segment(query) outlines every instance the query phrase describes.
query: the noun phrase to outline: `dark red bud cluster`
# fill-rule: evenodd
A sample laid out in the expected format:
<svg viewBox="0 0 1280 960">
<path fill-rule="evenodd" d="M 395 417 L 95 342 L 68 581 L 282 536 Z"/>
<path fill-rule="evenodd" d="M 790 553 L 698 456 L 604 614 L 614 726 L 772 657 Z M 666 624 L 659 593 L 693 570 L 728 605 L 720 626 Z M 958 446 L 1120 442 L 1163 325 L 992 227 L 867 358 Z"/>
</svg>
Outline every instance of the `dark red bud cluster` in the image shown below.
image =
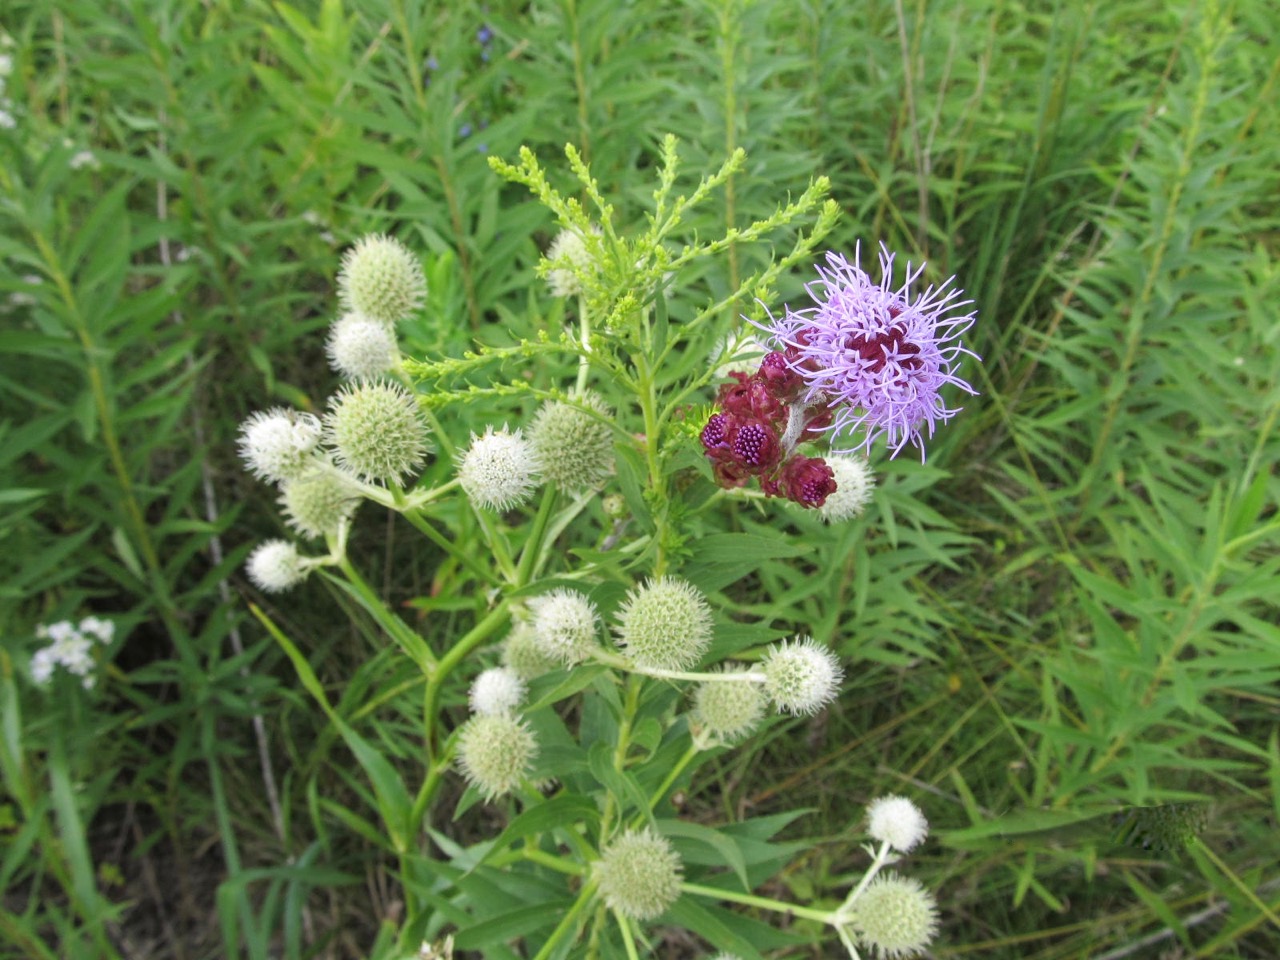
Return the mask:
<svg viewBox="0 0 1280 960">
<path fill-rule="evenodd" d="M 785 352 L 769 352 L 754 375 L 731 373 L 731 381 L 721 387 L 718 398 L 719 411 L 710 417 L 700 436 L 719 484 L 727 488 L 743 487 L 753 475 L 760 478 L 762 490 L 769 496 L 785 497 L 807 507 L 819 507 L 836 488 L 833 472 L 821 458 L 810 458 L 787 450 L 783 444 L 791 409 L 803 392 L 804 379 L 790 367 L 796 359 L 794 347 L 788 347 Z M 824 408 L 814 409 L 799 440 L 815 439 L 831 422 L 832 414 Z"/>
</svg>

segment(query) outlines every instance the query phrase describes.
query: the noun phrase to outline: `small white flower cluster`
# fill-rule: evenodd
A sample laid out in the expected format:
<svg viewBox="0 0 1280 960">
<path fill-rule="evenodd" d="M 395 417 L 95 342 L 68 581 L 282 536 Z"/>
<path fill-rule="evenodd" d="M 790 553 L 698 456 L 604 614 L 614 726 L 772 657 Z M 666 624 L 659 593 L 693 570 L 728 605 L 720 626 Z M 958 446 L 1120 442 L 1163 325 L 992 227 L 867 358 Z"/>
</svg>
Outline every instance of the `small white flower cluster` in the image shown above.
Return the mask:
<svg viewBox="0 0 1280 960">
<path fill-rule="evenodd" d="M 880 874 L 882 868 L 897 861 L 899 856 L 916 848 L 928 835 L 928 823 L 920 809 L 909 799 L 899 796 L 885 796 L 874 800 L 867 809 L 868 834 L 881 844 L 878 849 L 867 848 L 874 858 L 866 873 L 839 908 L 832 912 L 829 921 L 836 929 L 851 957 L 859 957 L 857 946 L 875 950 L 879 956 L 887 958 L 908 958 L 920 954 L 934 938 L 938 925 L 936 899 L 918 881 L 892 872 Z"/>
<path fill-rule="evenodd" d="M 349 380 L 330 399 L 325 417 L 280 407 L 251 415 L 240 427 L 240 455 L 253 475 L 279 486 L 286 521 L 300 536 L 331 539 L 331 549 L 341 550 L 345 528 L 363 495 L 390 505 L 395 498 L 383 488 L 402 485 L 424 462 L 429 449 L 428 430 L 414 394 L 389 376 L 400 364 L 393 326 L 419 308 L 427 290 L 420 264 L 402 244 L 387 236 L 366 236 L 345 255 L 338 281 L 340 297 L 348 311 L 331 329 L 328 350 L 333 366 Z M 280 592 L 301 583 L 314 568 L 337 559 L 303 557 L 291 543 L 273 539 L 259 546 L 248 559 L 247 574 L 263 591 Z"/>
<path fill-rule="evenodd" d="M 55 668 L 60 666 L 70 673 L 81 678 L 84 689 L 92 689 L 97 681 L 91 672 L 95 664 L 93 652 L 95 641 L 103 645 L 110 644 L 114 638 L 115 624 L 91 615 L 81 620 L 78 626 L 69 621 L 62 621 L 49 625 L 38 625 L 36 632 L 37 637 L 49 642 L 34 654 L 30 665 L 32 680 L 42 687 L 50 682 Z"/>
<path fill-rule="evenodd" d="M 339 296 L 345 312 L 331 327 L 326 348 L 332 367 L 344 377 L 357 381 L 377 379 L 393 372 L 401 361 L 394 327 L 422 307 L 426 294 L 426 279 L 418 259 L 399 241 L 387 235 L 366 235 L 344 255 L 338 280 Z M 318 224 L 319 217 L 308 211 Z"/>
<path fill-rule="evenodd" d="M 537 741 L 531 729 L 517 714 L 526 694 L 526 684 L 516 670 L 509 666 L 488 668 L 478 675 L 471 686 L 468 700 L 474 715 L 457 731 L 457 766 L 466 779 L 487 801 L 511 792 L 526 778 L 531 764 L 538 752 Z"/>
</svg>

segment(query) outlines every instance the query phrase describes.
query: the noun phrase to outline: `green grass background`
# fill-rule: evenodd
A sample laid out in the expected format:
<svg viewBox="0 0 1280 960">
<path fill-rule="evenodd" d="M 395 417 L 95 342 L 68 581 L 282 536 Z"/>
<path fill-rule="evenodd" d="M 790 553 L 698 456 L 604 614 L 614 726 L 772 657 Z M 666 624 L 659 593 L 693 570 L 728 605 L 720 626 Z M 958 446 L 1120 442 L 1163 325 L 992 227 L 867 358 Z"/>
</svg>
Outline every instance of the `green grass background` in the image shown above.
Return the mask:
<svg viewBox="0 0 1280 960">
<path fill-rule="evenodd" d="M 662 135 L 678 134 L 686 170 L 702 170 L 742 146 L 749 163 L 705 213 L 707 232 L 758 220 L 825 174 L 844 213 L 830 247 L 880 241 L 964 286 L 980 312 L 969 343 L 985 360 L 965 370 L 982 394 L 930 444 L 929 465 L 882 461 L 878 500 L 862 521 L 834 534 L 791 512 L 745 510 L 738 528 L 814 543 L 812 564 L 770 563 L 730 597 L 745 615 L 827 638 L 851 665 L 842 700 L 817 723 L 780 724 L 726 757 L 686 800 L 685 816 L 714 823 L 804 807 L 803 833 L 817 837 L 773 883 L 773 892 L 805 902 L 833 902 L 861 867 L 861 805 L 886 790 L 916 796 L 937 830 L 911 871 L 938 894 L 944 927 L 932 955 L 1004 958 L 1280 956 L 1280 695 L 1278 418 L 1277 13 L 1269 3 L 969 0 L 476 3 L 8 0 L 0 24 L 13 41 L 0 169 L 0 629 L 4 633 L 0 947 L 13 957 L 359 956 L 398 909 L 384 854 L 370 836 L 368 790 L 278 651 L 250 617 L 242 561 L 258 540 L 281 532 L 270 497 L 239 470 L 234 432 L 248 412 L 282 402 L 316 410 L 335 383 L 322 352 L 340 249 L 366 231 L 391 231 L 423 255 L 432 295 L 405 342 L 411 356 L 506 343 L 549 310 L 532 272 L 556 225 L 486 163 L 527 143 L 569 188 L 560 151 L 577 144 L 626 223 L 641 220 Z M 266 608 L 308 651 L 334 702 L 396 761 L 413 762 L 411 674 L 343 596 L 312 584 L 306 603 L 270 598 Z M 105 698 L 48 697 L 22 679 L 36 624 L 93 611 L 121 623 Z M 388 596 L 416 602 L 421 630 L 445 637 L 466 629 L 477 599 L 433 595 L 434 556 L 393 523 L 364 517 L 352 549 Z M 1201 842 L 1179 857 L 1044 829 L 1101 810 L 1190 799 L 1210 803 Z M 691 282 L 695 298 L 722 297 L 769 255 L 743 246 Z M 792 956 L 836 956 L 837 945 L 801 924 Z M 778 302 L 803 296 L 801 273 L 784 283 Z M 698 956 L 696 943 L 672 939 L 670 956 Z"/>
</svg>

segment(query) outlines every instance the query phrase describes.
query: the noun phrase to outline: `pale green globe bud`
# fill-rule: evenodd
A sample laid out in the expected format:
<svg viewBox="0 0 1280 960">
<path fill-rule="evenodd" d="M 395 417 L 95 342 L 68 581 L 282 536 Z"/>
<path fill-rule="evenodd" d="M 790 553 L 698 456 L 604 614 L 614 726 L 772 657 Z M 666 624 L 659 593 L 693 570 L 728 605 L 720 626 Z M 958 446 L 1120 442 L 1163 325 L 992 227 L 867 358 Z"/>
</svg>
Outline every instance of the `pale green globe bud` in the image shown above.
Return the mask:
<svg viewBox="0 0 1280 960">
<path fill-rule="evenodd" d="M 586 596 L 576 591 L 560 588 L 529 600 L 528 606 L 533 618 L 534 639 L 542 653 L 563 665 L 572 665 L 587 657 L 595 646 L 599 617 L 595 607 Z"/>
<path fill-rule="evenodd" d="M 303 475 L 284 484 L 280 501 L 284 509 L 287 523 L 300 534 L 311 537 L 323 537 L 335 533 L 342 522 L 350 519 L 359 503 L 359 495 L 349 476 L 326 461 L 316 461 Z"/>
<path fill-rule="evenodd" d="M 901 852 L 908 852 L 920 844 L 928 835 L 928 823 L 921 810 L 909 799 L 899 796 L 886 796 L 875 799 L 869 806 L 867 812 L 868 832 L 875 840 L 888 843 L 892 849 Z"/>
<path fill-rule="evenodd" d="M 681 887 L 681 861 L 666 838 L 647 828 L 640 831 L 628 831 L 617 837 L 602 850 L 601 859 L 594 862 L 593 872 L 601 894 L 609 908 L 629 918 L 644 920 L 658 917 L 679 898 Z"/>
<path fill-rule="evenodd" d="M 520 623 L 513 628 L 503 644 L 502 655 L 503 665 L 512 669 L 520 678 L 527 681 L 543 675 L 559 667 L 558 662 L 544 653 L 538 644 L 532 625 L 527 623 Z"/>
<path fill-rule="evenodd" d="M 875 482 L 869 463 L 864 456 L 852 455 L 828 455 L 825 459 L 832 470 L 837 487 L 834 493 L 829 494 L 821 507 L 816 508 L 819 517 L 830 524 L 851 519 L 862 514 L 871 497 Z"/>
<path fill-rule="evenodd" d="M 525 502 L 537 485 L 539 462 L 529 441 L 523 438 L 519 429 L 512 434 L 505 425 L 501 431 L 495 432 L 490 426 L 482 437 L 472 436 L 471 445 L 463 455 L 458 466 L 458 475 L 462 486 L 471 502 L 478 508 L 505 511 Z"/>
<path fill-rule="evenodd" d="M 683 670 L 696 664 L 710 645 L 713 631 L 711 608 L 702 593 L 686 581 L 670 577 L 662 577 L 630 592 L 618 612 L 618 627 L 619 643 L 624 646 L 635 664 L 641 667 L 675 670 Z"/>
<path fill-rule="evenodd" d="M 526 692 L 525 683 L 515 671 L 508 667 L 494 667 L 481 672 L 473 682 L 469 692 L 469 704 L 474 714 L 513 714 L 524 699 Z"/>
<path fill-rule="evenodd" d="M 326 347 L 331 366 L 344 377 L 356 380 L 367 380 L 379 378 L 391 372 L 399 362 L 399 348 L 392 329 L 383 323 L 354 313 L 348 313 L 332 325 Z"/>
<path fill-rule="evenodd" d="M 577 406 L 563 402 L 549 402 L 540 409 L 531 427 L 531 440 L 545 479 L 569 491 L 600 487 L 614 471 L 615 457 L 609 407 L 598 395 L 589 392 L 578 398 L 577 403 L 594 411 L 599 416 L 594 416 Z"/>
<path fill-rule="evenodd" d="M 505 712 L 474 715 L 459 731 L 457 745 L 457 760 L 459 768 L 469 783 L 475 787 L 487 801 L 510 792 L 525 778 L 531 763 L 537 754 L 537 744 L 534 735 L 522 721 Z"/>
<path fill-rule="evenodd" d="M 699 684 L 694 696 L 694 716 L 696 721 L 723 743 L 730 743 L 750 733 L 758 724 L 765 712 L 766 700 L 761 684 L 751 681 L 726 679 Z M 723 672 L 730 675 L 740 675 L 750 672 L 744 667 L 727 667 Z"/>
<path fill-rule="evenodd" d="M 904 958 L 918 955 L 933 939 L 937 930 L 937 906 L 934 897 L 916 881 L 891 873 L 878 875 L 848 908 L 849 925 L 867 947 L 875 949 L 881 957 Z"/>
<path fill-rule="evenodd" d="M 552 263 L 561 265 L 548 271 L 546 278 L 553 297 L 561 298 L 575 296 L 583 292 L 582 278 L 595 268 L 580 234 L 568 229 L 563 229 L 557 234 L 547 251 L 546 258 Z"/>
<path fill-rule="evenodd" d="M 282 483 L 298 476 L 312 463 L 322 435 L 321 423 L 316 416 L 283 408 L 274 408 L 265 412 L 255 412 L 241 426 L 239 442 L 240 455 L 254 475 L 272 482 Z"/>
<path fill-rule="evenodd" d="M 251 554 L 245 567 L 251 580 L 262 590 L 269 593 L 280 593 L 288 590 L 305 580 L 311 569 L 305 558 L 300 556 L 295 545 L 285 540 L 273 539 L 262 543 Z"/>
<path fill-rule="evenodd" d="M 363 480 L 375 483 L 399 483 L 424 462 L 428 449 L 426 424 L 419 413 L 416 398 L 405 389 L 391 382 L 362 382 L 344 385 L 329 403 L 330 410 L 325 419 L 326 440 L 334 449 L 337 463 Z"/>
<path fill-rule="evenodd" d="M 345 309 L 390 326 L 409 316 L 421 307 L 426 293 L 425 279 L 420 263 L 406 247 L 394 238 L 383 235 L 370 235 L 364 237 L 344 255 L 338 281 L 340 299 Z"/>
<path fill-rule="evenodd" d="M 803 637 L 790 644 L 785 642 L 773 648 L 760 666 L 766 677 L 765 690 L 780 712 L 810 716 L 836 697 L 843 672 L 834 654 L 817 644 L 812 638 Z"/>
</svg>

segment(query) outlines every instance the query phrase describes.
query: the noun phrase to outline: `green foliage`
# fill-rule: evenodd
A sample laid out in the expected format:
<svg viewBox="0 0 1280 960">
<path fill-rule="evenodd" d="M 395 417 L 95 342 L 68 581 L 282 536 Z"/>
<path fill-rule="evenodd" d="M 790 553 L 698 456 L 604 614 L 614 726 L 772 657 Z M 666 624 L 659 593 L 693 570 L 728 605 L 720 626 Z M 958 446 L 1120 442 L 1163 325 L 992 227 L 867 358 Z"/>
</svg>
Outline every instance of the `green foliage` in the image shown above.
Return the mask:
<svg viewBox="0 0 1280 960">
<path fill-rule="evenodd" d="M 1277 677 L 1277 323 L 1274 13 L 1266 3 L 858 3 L 763 0 L 418 4 L 15 1 L 0 24 L 14 39 L 0 139 L 0 566 L 0 773 L 0 953 L 35 957 L 128 955 L 140 939 L 158 956 L 401 956 L 454 931 L 457 947 L 503 958 L 578 925 L 598 930 L 597 955 L 622 956 L 630 933 L 596 919 L 567 865 L 628 816 L 654 819 L 684 859 L 688 881 L 727 894 L 683 896 L 666 920 L 737 956 L 793 955 L 831 937 L 802 909 L 786 927 L 739 893 L 760 888 L 821 913 L 860 871 L 863 804 L 888 791 L 918 796 L 938 831 L 911 868 L 942 900 L 941 954 L 1052 959 L 1147 949 L 1244 958 L 1277 953 L 1274 828 L 1280 793 L 1273 696 Z M 472 430 L 525 423 L 543 400 L 571 398 L 582 369 L 617 407 L 618 504 L 565 497 L 523 519 L 478 516 L 459 498 L 434 496 L 410 528 L 363 511 L 346 543 L 349 564 L 310 579 L 302 602 L 257 595 L 238 572 L 252 542 L 284 533 L 269 495 L 234 464 L 235 429 L 249 411 L 282 404 L 318 413 L 333 386 L 320 333 L 338 309 L 332 282 L 342 247 L 375 230 L 393 233 L 424 258 L 429 302 L 398 331 L 440 447 L 417 492 L 442 488 Z M 877 490 L 864 516 L 835 528 L 779 501 L 718 495 L 695 439 L 715 394 L 708 354 L 746 316 L 802 301 L 815 253 L 879 239 L 962 285 L 977 305 L 975 399 L 930 445 L 930 464 L 876 462 Z M 556 586 L 586 589 L 605 613 L 659 567 L 709 590 L 718 614 L 711 658 L 755 658 L 776 637 L 810 632 L 838 651 L 849 673 L 841 699 L 816 725 L 777 719 L 745 744 L 679 765 L 690 733 L 673 685 L 640 683 L 633 708 L 602 665 L 533 680 L 527 713 L 543 747 L 532 776 L 566 785 L 558 796 L 487 807 L 445 767 L 471 680 L 528 597 Z M 46 689 L 29 681 L 36 626 L 94 613 L 118 625 L 91 693 L 63 673 Z M 575 227 L 602 268 L 580 307 L 545 296 L 543 252 L 562 227 Z M 1182 809 L 1210 812 L 1188 847 L 1124 842 L 1161 828 L 1114 811 Z M 606 748 L 625 734 L 632 759 L 618 770 Z M 661 404 L 624 403 L 650 384 Z"/>
</svg>

